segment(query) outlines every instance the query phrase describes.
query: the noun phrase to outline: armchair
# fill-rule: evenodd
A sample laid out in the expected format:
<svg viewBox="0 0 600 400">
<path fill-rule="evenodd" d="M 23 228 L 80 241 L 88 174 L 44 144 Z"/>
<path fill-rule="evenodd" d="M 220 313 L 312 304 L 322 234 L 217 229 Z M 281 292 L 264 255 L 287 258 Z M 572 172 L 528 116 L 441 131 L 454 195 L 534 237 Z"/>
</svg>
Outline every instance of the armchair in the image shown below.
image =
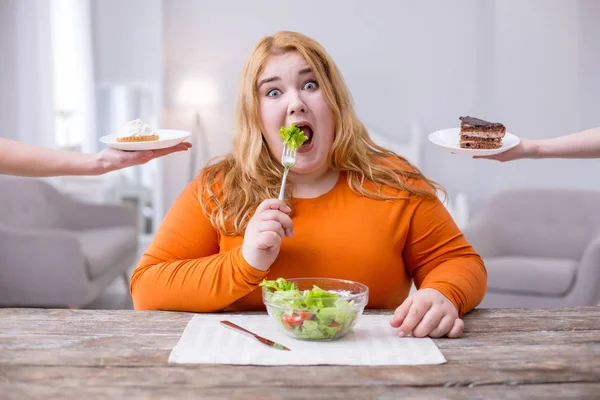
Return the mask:
<svg viewBox="0 0 600 400">
<path fill-rule="evenodd" d="M 518 189 L 504 191 L 492 196 L 476 214 L 473 220 L 464 230 L 465 236 L 484 260 L 488 273 L 488 286 L 487 293 L 480 307 L 488 308 L 576 306 L 595 305 L 600 301 L 600 191 L 545 189 Z"/>
<path fill-rule="evenodd" d="M 79 202 L 61 193 L 45 181 L 29 178 L 0 178 L 0 306 L 39 307 L 82 307 L 94 300 L 114 279 L 127 273 L 137 258 L 138 239 L 137 214 L 133 207 L 126 205 L 98 205 Z"/>
</svg>

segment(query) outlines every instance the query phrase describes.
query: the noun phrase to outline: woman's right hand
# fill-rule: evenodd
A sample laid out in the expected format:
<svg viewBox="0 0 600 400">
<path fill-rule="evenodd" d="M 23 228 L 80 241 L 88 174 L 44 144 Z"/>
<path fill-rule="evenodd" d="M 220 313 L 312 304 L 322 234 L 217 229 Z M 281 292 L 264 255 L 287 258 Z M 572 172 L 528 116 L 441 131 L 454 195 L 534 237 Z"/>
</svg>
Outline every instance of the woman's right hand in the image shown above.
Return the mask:
<svg viewBox="0 0 600 400">
<path fill-rule="evenodd" d="M 495 155 L 487 156 L 476 156 L 472 158 L 479 158 L 490 159 L 502 162 L 512 161 L 514 160 L 526 158 L 535 158 L 536 153 L 538 152 L 538 147 L 535 141 L 529 140 L 524 138 L 520 138 L 520 143 L 516 146 L 509 150 Z"/>
<path fill-rule="evenodd" d="M 242 254 L 247 263 L 258 270 L 265 271 L 272 265 L 279 253 L 281 242 L 285 236 L 293 237 L 293 224 L 289 215 L 292 211 L 283 201 L 276 199 L 267 199 L 258 206 L 246 229 L 242 249 Z"/>
</svg>

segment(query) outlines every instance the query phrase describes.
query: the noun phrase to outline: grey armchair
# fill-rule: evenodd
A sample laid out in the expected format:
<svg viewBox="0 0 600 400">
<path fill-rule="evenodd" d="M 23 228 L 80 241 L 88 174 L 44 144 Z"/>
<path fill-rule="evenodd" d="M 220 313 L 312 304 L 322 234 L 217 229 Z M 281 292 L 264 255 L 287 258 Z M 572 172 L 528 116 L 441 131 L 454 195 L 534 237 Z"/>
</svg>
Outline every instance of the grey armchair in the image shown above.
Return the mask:
<svg viewBox="0 0 600 400">
<path fill-rule="evenodd" d="M 136 260 L 138 244 L 137 214 L 134 207 L 126 205 L 101 205 L 82 203 L 62 194 L 51 185 L 41 180 L 26 178 L 0 178 L 0 306 L 45 307 L 82 307 L 94 300 L 112 281 L 126 273 Z"/>
<path fill-rule="evenodd" d="M 489 308 L 575 306 L 596 305 L 600 300 L 600 192 L 576 190 L 538 189 L 520 189 L 500 192 L 489 199 L 475 216 L 470 224 L 464 231 L 466 237 L 483 258 L 488 272 L 488 286 L 487 293 L 480 307 Z"/>
</svg>

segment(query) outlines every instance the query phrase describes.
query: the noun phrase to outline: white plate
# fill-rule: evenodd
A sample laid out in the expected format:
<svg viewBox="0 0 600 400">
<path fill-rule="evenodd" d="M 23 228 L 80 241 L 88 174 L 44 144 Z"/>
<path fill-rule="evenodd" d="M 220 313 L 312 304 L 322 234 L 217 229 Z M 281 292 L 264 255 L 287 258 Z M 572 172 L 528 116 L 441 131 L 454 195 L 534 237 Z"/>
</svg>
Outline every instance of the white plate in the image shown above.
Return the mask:
<svg viewBox="0 0 600 400">
<path fill-rule="evenodd" d="M 117 140 L 118 134 L 113 134 L 107 135 L 100 138 L 100 142 L 104 143 L 113 148 L 117 149 L 130 151 L 147 150 L 154 150 L 166 148 L 174 146 L 186 140 L 191 135 L 189 132 L 180 130 L 158 130 L 159 139 L 158 140 L 143 142 L 118 142 Z"/>
<path fill-rule="evenodd" d="M 463 154 L 473 156 L 488 156 L 498 154 L 506 151 L 518 145 L 520 141 L 519 137 L 508 132 L 507 131 L 502 140 L 502 147 L 495 149 L 471 149 L 461 148 L 459 144 L 460 138 L 460 128 L 451 128 L 434 132 L 429 135 L 429 140 L 442 148 L 456 154 Z"/>
</svg>

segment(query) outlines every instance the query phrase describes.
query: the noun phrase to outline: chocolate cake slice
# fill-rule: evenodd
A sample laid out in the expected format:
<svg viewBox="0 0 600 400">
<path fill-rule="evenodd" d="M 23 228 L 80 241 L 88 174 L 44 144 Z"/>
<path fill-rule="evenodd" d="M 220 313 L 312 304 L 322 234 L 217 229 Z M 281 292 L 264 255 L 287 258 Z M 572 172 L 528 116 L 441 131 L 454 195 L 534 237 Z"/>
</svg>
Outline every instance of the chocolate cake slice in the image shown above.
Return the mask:
<svg viewBox="0 0 600 400">
<path fill-rule="evenodd" d="M 502 138 L 505 136 L 506 130 L 504 125 L 500 123 L 491 122 L 468 116 L 458 118 L 461 120 L 460 141 L 460 147 L 470 149 L 494 149 L 502 147 Z"/>
</svg>

